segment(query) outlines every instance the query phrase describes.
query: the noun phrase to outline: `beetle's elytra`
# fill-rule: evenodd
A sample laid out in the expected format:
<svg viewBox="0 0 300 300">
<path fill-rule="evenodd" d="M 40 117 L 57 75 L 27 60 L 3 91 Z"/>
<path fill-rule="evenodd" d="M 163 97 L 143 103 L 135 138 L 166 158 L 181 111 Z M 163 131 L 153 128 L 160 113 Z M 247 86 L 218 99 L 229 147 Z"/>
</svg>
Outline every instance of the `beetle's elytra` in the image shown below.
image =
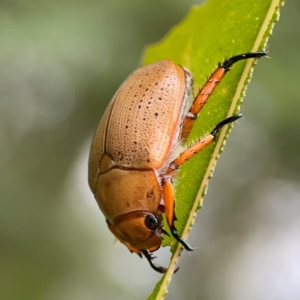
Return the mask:
<svg viewBox="0 0 300 300">
<path fill-rule="evenodd" d="M 227 60 L 216 69 L 199 92 L 190 108 L 188 106 L 192 88 L 192 76 L 187 70 L 171 61 L 165 60 L 138 69 L 129 76 L 116 93 L 105 112 L 95 133 L 90 152 L 88 178 L 90 187 L 94 195 L 112 233 L 132 252 L 137 253 L 140 257 L 145 256 L 152 268 L 159 272 L 164 273 L 167 269 L 154 263 L 151 253 L 159 248 L 165 233 L 162 222 L 162 213 L 166 214 L 167 222 L 172 234 L 187 251 L 193 250 L 177 233 L 175 226 L 175 201 L 172 181 L 181 165 L 212 142 L 223 126 L 240 118 L 242 114 L 237 114 L 226 119 L 218 124 L 210 134 L 179 154 L 178 148 L 181 141 L 185 139 L 193 126 L 198 114 L 219 82 L 234 63 L 244 59 L 257 58 L 267 55 L 267 50 L 234 56 Z"/>
</svg>

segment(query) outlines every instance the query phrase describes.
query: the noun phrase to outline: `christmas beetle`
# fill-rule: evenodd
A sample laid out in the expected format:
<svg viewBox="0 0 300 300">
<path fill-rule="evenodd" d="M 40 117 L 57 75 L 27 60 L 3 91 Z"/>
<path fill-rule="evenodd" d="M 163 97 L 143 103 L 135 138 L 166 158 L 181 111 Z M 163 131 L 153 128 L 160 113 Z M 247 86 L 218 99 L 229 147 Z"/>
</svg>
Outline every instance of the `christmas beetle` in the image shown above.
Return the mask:
<svg viewBox="0 0 300 300">
<path fill-rule="evenodd" d="M 89 185 L 96 199 L 101 210 L 105 216 L 108 227 L 115 237 L 131 251 L 137 253 L 140 257 L 145 256 L 154 270 L 164 273 L 167 269 L 154 263 L 152 253 L 160 248 L 163 236 L 167 232 L 163 229 L 162 214 L 164 213 L 172 235 L 187 251 L 193 251 L 192 247 L 178 235 L 175 226 L 175 201 L 172 181 L 176 176 L 178 168 L 197 153 L 214 141 L 222 127 L 240 118 L 242 114 L 237 114 L 227 118 L 221 122 L 205 137 L 186 149 L 182 149 L 181 145 L 188 135 L 200 111 L 217 85 L 232 65 L 241 60 L 266 56 L 268 52 L 264 50 L 259 52 L 247 53 L 231 57 L 220 64 L 200 90 L 189 108 L 189 103 L 192 93 L 192 77 L 189 71 L 169 60 L 164 60 L 138 69 L 129 76 L 117 91 L 102 118 L 94 136 L 90 151 L 88 177 Z"/>
</svg>

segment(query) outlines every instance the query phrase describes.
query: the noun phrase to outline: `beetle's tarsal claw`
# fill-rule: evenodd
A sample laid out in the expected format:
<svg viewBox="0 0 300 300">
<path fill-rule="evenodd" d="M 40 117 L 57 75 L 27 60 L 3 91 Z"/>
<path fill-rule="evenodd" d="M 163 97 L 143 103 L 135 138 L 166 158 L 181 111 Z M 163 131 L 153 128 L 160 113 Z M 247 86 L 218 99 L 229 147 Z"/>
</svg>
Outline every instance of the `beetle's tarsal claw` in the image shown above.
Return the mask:
<svg viewBox="0 0 300 300">
<path fill-rule="evenodd" d="M 227 71 L 228 71 L 231 66 L 238 61 L 246 59 L 255 58 L 259 58 L 267 55 L 269 51 L 267 50 L 263 50 L 261 51 L 249 53 L 246 53 L 234 56 L 226 60 L 226 61 L 218 66 L 221 67 Z"/>
<path fill-rule="evenodd" d="M 170 237 L 170 235 L 166 230 L 162 229 L 162 232 L 166 235 Z"/>
<path fill-rule="evenodd" d="M 153 257 L 151 253 L 147 250 L 142 250 L 142 252 L 148 261 L 151 267 L 156 271 L 160 273 L 166 273 L 168 269 L 163 267 L 156 264 L 152 261 L 152 260 L 157 257 Z"/>
<path fill-rule="evenodd" d="M 171 232 L 175 239 L 188 251 L 193 251 L 193 248 L 185 241 L 179 236 L 175 228 L 170 228 L 171 230 Z"/>
<path fill-rule="evenodd" d="M 214 129 L 211 133 L 212 136 L 213 134 L 214 138 L 217 134 L 222 128 L 224 126 L 228 124 L 237 120 L 242 117 L 242 114 L 240 113 L 237 114 L 232 116 L 220 122 Z"/>
</svg>

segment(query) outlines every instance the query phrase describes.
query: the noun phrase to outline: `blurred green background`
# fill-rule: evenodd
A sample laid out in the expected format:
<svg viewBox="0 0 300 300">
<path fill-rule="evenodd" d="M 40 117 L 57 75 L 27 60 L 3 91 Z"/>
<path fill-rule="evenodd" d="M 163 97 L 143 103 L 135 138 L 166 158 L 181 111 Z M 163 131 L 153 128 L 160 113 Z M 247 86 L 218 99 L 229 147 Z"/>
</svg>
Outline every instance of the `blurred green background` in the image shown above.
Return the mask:
<svg viewBox="0 0 300 300">
<path fill-rule="evenodd" d="M 144 45 L 157 41 L 188 12 L 189 6 L 201 1 L 164 1 L 102 0 L 71 1 L 12 0 L 0 2 L 0 166 L 1 170 L 0 191 L 0 300 L 44 300 L 144 299 L 152 290 L 160 275 L 151 270 L 145 259 L 132 255 L 120 243 L 114 246 L 112 237 L 87 185 L 87 158 L 92 135 L 107 104 L 120 84 L 138 64 Z M 299 132 L 300 92 L 299 82 L 300 56 L 300 1 L 290 0 L 282 10 L 280 22 L 276 26 L 269 43 L 270 59 L 260 59 L 242 109 L 244 117 L 234 129 L 210 184 L 209 191 L 188 242 L 198 248 L 190 255 L 184 252 L 179 262 L 180 269 L 170 286 L 168 299 L 250 299 L 300 299 L 300 136 Z M 158 262 L 166 266 L 169 259 L 168 248 L 160 251 Z"/>
</svg>

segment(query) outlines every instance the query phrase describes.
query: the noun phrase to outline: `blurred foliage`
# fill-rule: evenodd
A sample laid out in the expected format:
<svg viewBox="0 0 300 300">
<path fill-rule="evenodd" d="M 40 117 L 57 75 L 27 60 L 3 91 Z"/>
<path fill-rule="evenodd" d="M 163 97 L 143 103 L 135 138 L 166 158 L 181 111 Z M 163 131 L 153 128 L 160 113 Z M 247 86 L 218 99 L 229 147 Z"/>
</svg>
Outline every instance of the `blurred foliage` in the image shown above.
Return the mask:
<svg viewBox="0 0 300 300">
<path fill-rule="evenodd" d="M 0 2 L 0 139 L 1 195 L 0 222 L 0 299 L 10 300 L 59 299 L 142 299 L 150 292 L 159 275 L 150 269 L 146 261 L 132 255 L 121 245 L 112 246 L 113 239 L 87 185 L 87 158 L 92 135 L 107 104 L 122 81 L 138 64 L 143 47 L 158 40 L 186 14 L 191 4 L 199 4 L 194 1 L 93 1 L 71 1 L 12 0 Z M 296 0 L 290 0 L 282 10 L 280 23 L 276 27 L 270 43 L 270 59 L 261 60 L 247 93 L 247 97 L 242 109 L 244 117 L 235 128 L 210 185 L 209 193 L 189 240 L 192 245 L 200 247 L 190 256 L 183 254 L 180 263 L 181 268 L 170 288 L 169 299 L 299 299 L 300 262 L 299 258 L 300 160 L 299 122 L 295 114 L 299 109 L 300 90 L 298 84 L 299 57 L 300 3 Z M 170 254 L 161 252 L 162 263 L 168 260 Z"/>
</svg>

